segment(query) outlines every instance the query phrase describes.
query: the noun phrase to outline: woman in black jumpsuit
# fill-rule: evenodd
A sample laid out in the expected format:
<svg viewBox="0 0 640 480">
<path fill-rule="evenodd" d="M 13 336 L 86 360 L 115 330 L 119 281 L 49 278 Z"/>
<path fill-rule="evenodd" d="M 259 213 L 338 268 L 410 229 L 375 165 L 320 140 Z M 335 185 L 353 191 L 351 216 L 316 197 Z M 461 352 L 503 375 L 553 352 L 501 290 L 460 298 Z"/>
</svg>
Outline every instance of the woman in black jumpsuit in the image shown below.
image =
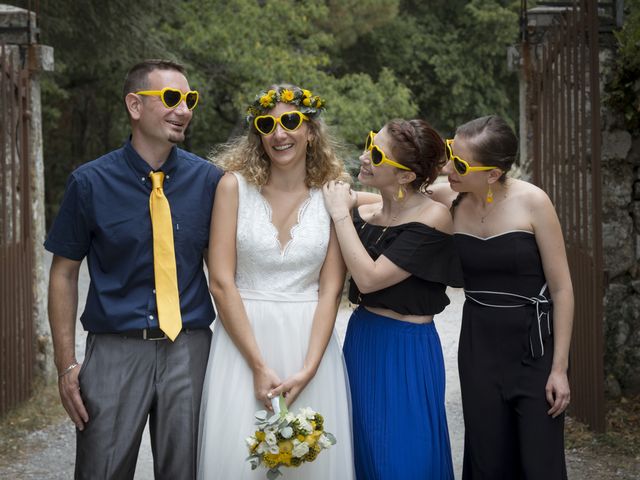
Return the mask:
<svg viewBox="0 0 640 480">
<path fill-rule="evenodd" d="M 459 367 L 465 425 L 463 480 L 492 479 L 519 479 L 562 480 L 567 478 L 564 454 L 564 412 L 569 403 L 570 394 L 567 376 L 568 356 L 573 314 L 573 293 L 562 235 L 557 215 L 547 195 L 532 184 L 505 176 L 517 155 L 518 141 L 511 128 L 499 117 L 491 116 L 474 120 L 458 128 L 454 139 L 447 141 L 448 163 L 444 171 L 448 176 L 450 188 L 434 186 L 434 198 L 451 203 L 454 216 L 454 239 L 463 267 L 466 301 L 464 306 L 459 351 Z"/>
</svg>

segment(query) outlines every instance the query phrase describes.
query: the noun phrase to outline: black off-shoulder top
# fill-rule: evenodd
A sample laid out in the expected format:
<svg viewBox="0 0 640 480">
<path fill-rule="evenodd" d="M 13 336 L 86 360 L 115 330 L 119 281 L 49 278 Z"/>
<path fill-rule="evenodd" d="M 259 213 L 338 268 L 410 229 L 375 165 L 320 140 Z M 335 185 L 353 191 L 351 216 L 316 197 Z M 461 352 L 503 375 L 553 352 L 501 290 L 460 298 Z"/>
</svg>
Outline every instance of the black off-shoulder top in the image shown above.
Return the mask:
<svg viewBox="0 0 640 480">
<path fill-rule="evenodd" d="M 354 214 L 354 225 L 363 244 L 373 260 L 377 260 L 380 255 L 387 257 L 390 261 L 411 274 L 408 278 L 387 288 L 366 294 L 360 292 L 353 278 L 350 279 L 349 299 L 351 303 L 372 307 L 385 308 L 401 314 L 412 315 L 433 315 L 441 312 L 451 302 L 445 292 L 446 286 L 463 287 L 463 276 L 460 261 L 454 245 L 453 236 L 419 222 L 411 222 L 395 226 L 386 227 L 365 223 L 356 208 Z"/>
</svg>

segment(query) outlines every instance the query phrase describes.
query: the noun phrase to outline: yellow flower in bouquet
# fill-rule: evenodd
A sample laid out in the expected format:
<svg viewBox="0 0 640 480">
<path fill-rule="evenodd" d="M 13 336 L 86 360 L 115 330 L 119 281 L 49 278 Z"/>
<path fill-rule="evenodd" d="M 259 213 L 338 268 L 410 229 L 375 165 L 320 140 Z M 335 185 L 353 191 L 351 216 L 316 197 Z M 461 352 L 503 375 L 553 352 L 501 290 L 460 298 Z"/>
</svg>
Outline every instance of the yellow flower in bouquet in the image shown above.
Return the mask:
<svg viewBox="0 0 640 480">
<path fill-rule="evenodd" d="M 274 408 L 275 414 L 269 417 L 267 410 L 256 411 L 255 418 L 256 429 L 252 436 L 247 437 L 246 442 L 249 452 L 247 459 L 250 463 L 253 471 L 261 465 L 268 469 L 266 476 L 270 480 L 274 479 L 281 475 L 280 467 L 296 467 L 306 462 L 313 462 L 321 451 L 330 447 L 336 443 L 336 439 L 331 433 L 324 431 L 324 420 L 322 415 L 308 407 L 302 408 L 296 413 L 289 412 L 282 396 L 274 400 Z"/>
</svg>

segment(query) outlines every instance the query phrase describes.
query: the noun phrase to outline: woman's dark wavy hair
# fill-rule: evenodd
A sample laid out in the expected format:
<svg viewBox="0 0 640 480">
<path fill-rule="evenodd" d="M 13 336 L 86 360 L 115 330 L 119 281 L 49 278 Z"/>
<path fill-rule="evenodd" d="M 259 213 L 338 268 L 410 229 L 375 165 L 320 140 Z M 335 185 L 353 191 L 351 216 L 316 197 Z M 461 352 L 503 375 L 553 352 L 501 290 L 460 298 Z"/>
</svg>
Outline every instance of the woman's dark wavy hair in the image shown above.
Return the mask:
<svg viewBox="0 0 640 480">
<path fill-rule="evenodd" d="M 392 140 L 391 147 L 391 157 L 397 162 L 410 168 L 416 175 L 416 179 L 411 183 L 411 187 L 417 191 L 426 192 L 428 187 L 437 179 L 440 171 L 446 162 L 444 141 L 427 121 L 420 119 L 404 120 L 396 119 L 387 123 L 385 127 Z"/>
</svg>

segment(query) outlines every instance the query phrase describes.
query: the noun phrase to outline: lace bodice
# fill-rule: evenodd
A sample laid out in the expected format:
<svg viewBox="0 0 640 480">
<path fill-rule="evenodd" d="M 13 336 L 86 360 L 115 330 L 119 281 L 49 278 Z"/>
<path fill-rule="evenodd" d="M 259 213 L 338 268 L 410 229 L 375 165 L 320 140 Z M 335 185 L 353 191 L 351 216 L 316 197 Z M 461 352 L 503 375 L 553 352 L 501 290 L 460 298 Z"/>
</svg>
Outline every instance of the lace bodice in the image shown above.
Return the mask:
<svg viewBox="0 0 640 480">
<path fill-rule="evenodd" d="M 236 241 L 237 258 L 236 271 L 236 284 L 238 288 L 261 291 L 313 293 L 317 292 L 320 271 L 326 255 L 330 233 L 330 217 L 325 208 L 322 193 L 319 189 L 310 189 L 310 195 L 300 208 L 298 214 L 298 222 L 290 231 L 291 240 L 285 245 L 280 245 L 277 230 L 271 220 L 271 207 L 256 186 L 247 182 L 240 174 L 235 173 L 239 186 L 239 199 Z"/>
</svg>

